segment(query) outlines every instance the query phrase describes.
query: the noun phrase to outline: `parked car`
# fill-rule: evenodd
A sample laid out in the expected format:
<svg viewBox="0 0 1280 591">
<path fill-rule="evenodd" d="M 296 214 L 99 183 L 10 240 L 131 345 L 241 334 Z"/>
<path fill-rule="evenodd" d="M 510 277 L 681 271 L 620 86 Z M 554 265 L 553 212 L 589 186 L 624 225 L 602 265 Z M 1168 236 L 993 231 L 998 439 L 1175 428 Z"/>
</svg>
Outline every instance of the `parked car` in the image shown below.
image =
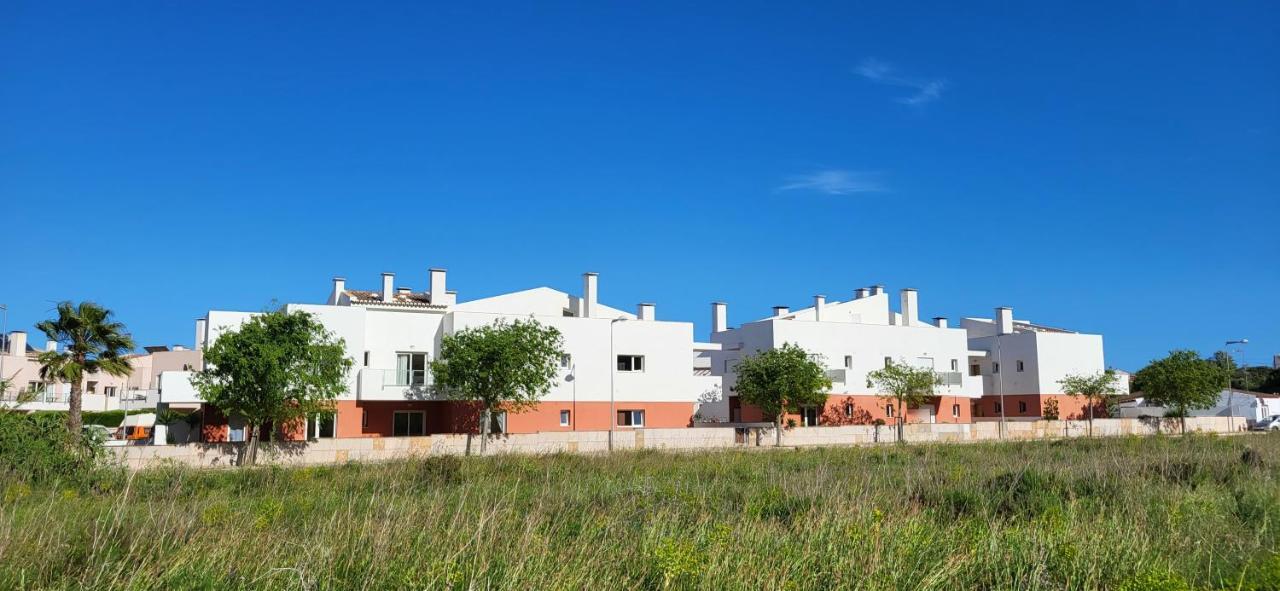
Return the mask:
<svg viewBox="0 0 1280 591">
<path fill-rule="evenodd" d="M 1252 430 L 1265 431 L 1280 430 L 1280 414 L 1277 414 L 1255 421 L 1251 428 Z"/>
</svg>

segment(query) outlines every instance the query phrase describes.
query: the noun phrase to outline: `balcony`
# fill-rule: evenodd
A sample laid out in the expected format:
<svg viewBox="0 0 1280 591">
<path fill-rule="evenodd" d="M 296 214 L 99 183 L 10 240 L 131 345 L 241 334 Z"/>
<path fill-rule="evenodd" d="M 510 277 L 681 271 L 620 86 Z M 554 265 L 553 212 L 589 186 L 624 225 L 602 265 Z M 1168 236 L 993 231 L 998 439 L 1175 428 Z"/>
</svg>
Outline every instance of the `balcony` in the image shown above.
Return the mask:
<svg viewBox="0 0 1280 591">
<path fill-rule="evenodd" d="M 362 400 L 390 401 L 401 400 L 432 400 L 433 382 L 430 372 L 426 370 L 405 370 L 365 368 L 360 370 L 358 380 L 357 399 Z"/>
<path fill-rule="evenodd" d="M 830 369 L 826 370 L 826 377 L 831 380 L 835 384 L 846 384 L 850 370 L 841 368 L 842 369 Z"/>
<path fill-rule="evenodd" d="M 948 372 L 936 372 L 940 379 L 940 385 L 947 387 L 959 387 L 963 385 L 963 376 L 961 372 L 950 371 Z"/>
</svg>

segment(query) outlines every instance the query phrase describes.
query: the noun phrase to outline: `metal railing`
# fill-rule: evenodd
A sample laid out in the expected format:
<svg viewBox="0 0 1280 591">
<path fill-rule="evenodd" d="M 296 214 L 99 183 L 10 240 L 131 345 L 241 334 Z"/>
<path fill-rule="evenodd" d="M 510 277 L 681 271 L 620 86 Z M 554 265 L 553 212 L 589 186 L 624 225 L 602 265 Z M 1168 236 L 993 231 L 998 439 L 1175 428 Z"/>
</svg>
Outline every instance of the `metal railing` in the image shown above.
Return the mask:
<svg viewBox="0 0 1280 591">
<path fill-rule="evenodd" d="M 937 372 L 943 386 L 961 386 L 963 383 L 963 373 L 956 371 L 950 371 L 948 372 Z"/>
</svg>

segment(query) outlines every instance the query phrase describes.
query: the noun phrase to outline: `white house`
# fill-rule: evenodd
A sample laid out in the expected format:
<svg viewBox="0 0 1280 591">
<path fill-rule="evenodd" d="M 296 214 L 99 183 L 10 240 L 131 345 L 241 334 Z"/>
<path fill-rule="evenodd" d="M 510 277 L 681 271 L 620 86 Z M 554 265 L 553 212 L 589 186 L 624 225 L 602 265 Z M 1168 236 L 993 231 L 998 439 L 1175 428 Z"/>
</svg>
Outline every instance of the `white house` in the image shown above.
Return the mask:
<svg viewBox="0 0 1280 591">
<path fill-rule="evenodd" d="M 968 335 L 969 348 L 975 352 L 968 359 L 968 375 L 981 378 L 983 398 L 975 408 L 975 417 L 991 419 L 1003 416 L 1010 419 L 1030 419 L 1043 417 L 1045 408 L 1057 404 L 1060 419 L 1079 418 L 1087 413 L 1086 403 L 1082 399 L 1065 395 L 1059 381 L 1069 375 L 1095 374 L 1105 370 L 1102 336 L 1075 332 L 1014 319 L 1011 307 L 995 308 L 994 318 L 963 318 L 962 325 Z M 1128 394 L 1128 374 L 1118 374 L 1116 382 L 1120 395 Z"/>
<path fill-rule="evenodd" d="M 1217 402 L 1210 408 L 1187 411 L 1189 416 L 1233 416 L 1241 419 L 1240 427 L 1247 426 L 1258 420 L 1275 415 L 1280 415 L 1280 394 L 1270 394 L 1234 389 L 1220 391 Z M 1149 404 L 1142 396 L 1135 396 L 1119 404 L 1119 413 L 1121 417 L 1163 417 L 1167 413 L 1164 407 Z"/>
<path fill-rule="evenodd" d="M 825 408 L 804 408 L 799 416 L 791 418 L 801 425 L 851 424 L 893 419 L 896 410 L 892 402 L 870 384 L 868 374 L 889 364 L 903 362 L 933 369 L 941 375 L 943 383 L 930 403 L 908 411 L 908 420 L 922 422 L 970 422 L 971 404 L 983 394 L 980 381 L 964 372 L 970 354 L 966 330 L 949 327 L 945 318 L 935 318 L 933 324 L 919 320 L 918 293 L 912 289 L 901 290 L 899 311 L 891 310 L 889 296 L 880 285 L 855 290 L 853 297 L 846 301 L 829 300 L 824 296 L 814 296 L 813 306 L 793 311 L 784 306 L 775 307 L 773 316 L 729 328 L 726 303 L 712 303 L 712 342 L 721 345 L 720 351 L 709 351 L 712 374 L 723 377 L 727 400 L 719 410 L 729 422 L 753 422 L 767 419 L 756 408 L 741 403 L 732 391 L 736 380 L 734 365 L 745 356 L 790 344 L 798 345 L 825 364 L 833 385 Z"/>
<path fill-rule="evenodd" d="M 641 303 L 634 314 L 599 303 L 598 275 L 584 273 L 582 294 L 574 295 L 544 287 L 462 302 L 446 286 L 446 270 L 430 269 L 427 291 L 396 286 L 394 274 L 383 273 L 379 290 L 348 289 L 345 279 L 335 278 L 326 304 L 287 304 L 286 310 L 309 312 L 344 342 L 354 366 L 348 377 L 347 391 L 336 402 L 336 417 L 319 417 L 305 427 L 309 437 L 374 437 L 474 431 L 478 424 L 477 408 L 469 404 L 443 400 L 434 392 L 429 363 L 436 357 L 443 336 L 501 320 L 532 319 L 561 331 L 565 352 L 554 388 L 531 411 L 496 415 L 492 427 L 495 432 L 525 432 L 624 429 L 690 426 L 702 400 L 716 400 L 719 379 L 696 367 L 698 358 L 717 345 L 693 342 L 693 323 L 658 320 L 655 304 Z M 197 322 L 197 340 L 203 347 L 252 317 L 254 313 L 211 311 Z M 240 439 L 245 434 L 233 416 L 229 422 L 209 410 L 204 429 L 206 440 Z M 199 396 L 181 376 L 175 376 L 161 388 L 162 402 L 176 405 L 199 404 Z"/>
</svg>

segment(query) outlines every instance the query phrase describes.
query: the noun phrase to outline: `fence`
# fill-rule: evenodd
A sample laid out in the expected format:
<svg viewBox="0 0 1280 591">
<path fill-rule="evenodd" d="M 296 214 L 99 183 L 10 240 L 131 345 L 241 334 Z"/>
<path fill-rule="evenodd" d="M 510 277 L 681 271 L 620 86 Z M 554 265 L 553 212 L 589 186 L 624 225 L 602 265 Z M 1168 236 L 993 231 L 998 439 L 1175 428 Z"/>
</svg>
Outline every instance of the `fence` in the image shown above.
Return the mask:
<svg viewBox="0 0 1280 591">
<path fill-rule="evenodd" d="M 260 444 L 259 462 L 287 465 L 333 464 L 354 461 L 382 461 L 428 455 L 458 455 L 479 450 L 479 437 L 463 434 L 442 434 L 418 437 L 322 439 L 318 441 Z M 726 427 L 627 430 L 614 432 L 614 450 L 700 450 L 772 446 L 776 437 L 771 427 L 753 426 L 736 428 Z M 243 444 L 217 443 L 195 443 L 178 445 L 108 448 L 127 466 L 134 469 L 165 462 L 211 467 L 236 465 L 243 451 Z M 487 454 L 599 453 L 608 450 L 609 431 L 574 431 L 492 436 L 486 445 Z M 783 430 L 782 446 L 801 447 L 883 444 L 896 442 L 896 429 L 892 426 L 856 426 L 809 427 Z M 966 424 L 909 424 L 903 428 L 906 442 L 975 442 L 1001 439 L 1001 424 L 995 421 Z M 1006 423 L 1004 438 L 1012 440 L 1048 439 L 1087 436 L 1087 421 L 1021 421 Z M 1177 419 L 1098 419 L 1094 421 L 1094 436 L 1148 435 L 1179 432 Z M 1232 430 L 1227 417 L 1196 417 L 1187 419 L 1187 431 L 1224 433 Z"/>
</svg>

